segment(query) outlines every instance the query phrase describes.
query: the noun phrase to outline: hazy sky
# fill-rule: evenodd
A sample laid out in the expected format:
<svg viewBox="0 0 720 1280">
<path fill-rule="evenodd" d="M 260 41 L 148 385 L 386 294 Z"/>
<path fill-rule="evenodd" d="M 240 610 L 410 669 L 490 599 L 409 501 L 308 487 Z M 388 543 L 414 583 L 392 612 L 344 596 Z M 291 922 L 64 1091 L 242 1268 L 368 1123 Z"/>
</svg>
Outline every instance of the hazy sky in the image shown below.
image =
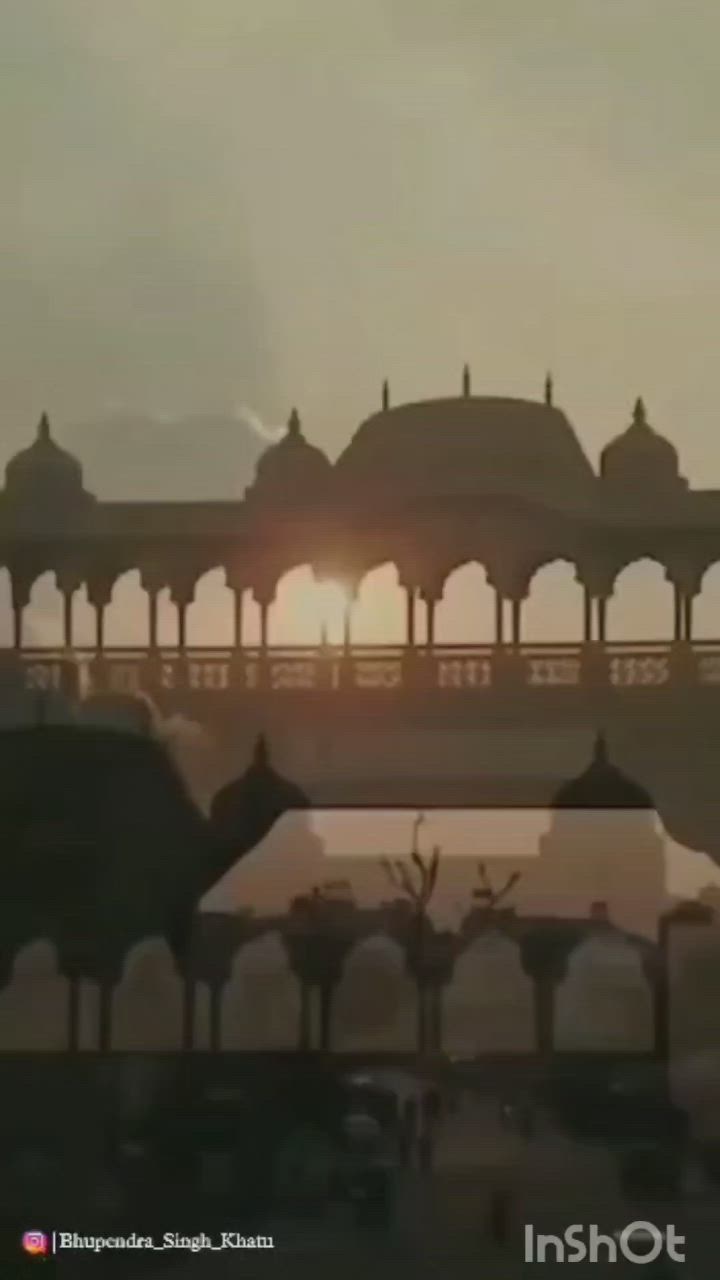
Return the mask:
<svg viewBox="0 0 720 1280">
<path fill-rule="evenodd" d="M 456 390 L 463 360 L 472 361 L 476 390 L 536 395 L 548 364 L 556 371 L 558 394 L 591 454 L 626 423 L 633 397 L 644 393 L 654 422 L 680 444 L 685 472 L 697 483 L 720 485 L 719 392 L 713 378 L 720 335 L 720 172 L 718 142 L 720 9 L 711 0 L 312 0 L 0 0 L 0 152 L 4 190 L 0 210 L 0 403 L 6 452 L 22 443 L 40 409 L 48 406 L 62 423 L 122 406 L 171 414 L 248 405 L 274 423 L 298 400 L 311 433 L 333 452 L 377 401 L 386 373 L 397 399 Z"/>
</svg>

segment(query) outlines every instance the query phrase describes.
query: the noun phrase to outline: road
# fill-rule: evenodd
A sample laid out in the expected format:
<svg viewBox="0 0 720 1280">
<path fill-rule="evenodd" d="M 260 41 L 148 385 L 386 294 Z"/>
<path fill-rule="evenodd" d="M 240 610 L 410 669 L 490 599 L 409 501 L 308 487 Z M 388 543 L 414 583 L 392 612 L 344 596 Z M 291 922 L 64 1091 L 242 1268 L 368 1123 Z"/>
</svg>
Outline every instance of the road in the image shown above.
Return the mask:
<svg viewBox="0 0 720 1280">
<path fill-rule="evenodd" d="M 344 1280 L 465 1280 L 482 1274 L 506 1280 L 537 1272 L 537 1264 L 523 1262 L 524 1224 L 532 1223 L 536 1231 L 560 1234 L 572 1223 L 595 1224 L 605 1232 L 642 1218 L 662 1226 L 671 1222 L 687 1237 L 688 1261 L 672 1270 L 653 1264 L 644 1267 L 646 1280 L 679 1275 L 685 1280 L 716 1280 L 720 1235 L 720 1205 L 716 1191 L 699 1192 L 679 1206 L 640 1206 L 623 1200 L 613 1156 L 605 1149 L 580 1143 L 557 1131 L 548 1118 L 542 1118 L 532 1139 L 526 1142 L 502 1129 L 496 1104 L 467 1097 L 444 1123 L 436 1141 L 434 1169 L 430 1175 L 413 1168 L 399 1175 L 394 1215 L 387 1228 L 358 1227 L 346 1205 L 330 1204 L 319 1220 L 276 1219 L 263 1228 L 276 1241 L 274 1249 L 206 1253 L 124 1256 L 115 1271 L 130 1280 L 156 1276 L 171 1280 L 203 1280 L 207 1277 L 250 1280 L 316 1280 L 326 1274 Z M 575 1279 L 637 1276 L 637 1265 L 620 1262 L 611 1265 L 572 1263 Z M 490 1197 L 501 1188 L 507 1193 L 507 1231 L 504 1245 L 494 1244 L 490 1223 Z M 58 1273 L 75 1279 L 77 1255 L 64 1261 Z M 543 1275 L 554 1274 L 564 1264 L 544 1263 Z"/>
</svg>

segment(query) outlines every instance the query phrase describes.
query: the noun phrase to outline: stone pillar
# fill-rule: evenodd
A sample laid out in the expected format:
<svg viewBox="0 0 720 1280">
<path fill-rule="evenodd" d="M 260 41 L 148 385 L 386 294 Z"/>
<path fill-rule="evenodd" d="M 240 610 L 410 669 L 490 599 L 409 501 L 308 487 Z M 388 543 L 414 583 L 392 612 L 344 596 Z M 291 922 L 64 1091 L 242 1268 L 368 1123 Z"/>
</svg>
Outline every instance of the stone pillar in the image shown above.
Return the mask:
<svg viewBox="0 0 720 1280">
<path fill-rule="evenodd" d="M 107 607 L 107 603 L 100 603 L 95 605 L 96 616 L 95 619 L 95 646 L 99 656 L 104 649 L 105 627 L 105 612 Z"/>
<path fill-rule="evenodd" d="M 113 578 L 109 575 L 106 577 L 90 579 L 87 585 L 88 600 L 95 611 L 95 640 L 96 658 L 101 657 L 105 642 L 105 613 L 111 599 Z"/>
<path fill-rule="evenodd" d="M 505 602 L 510 601 L 510 645 L 515 649 L 521 644 L 522 634 L 522 607 L 529 594 L 532 572 L 522 562 L 512 562 L 488 567 L 487 582 L 494 588 L 496 595 L 496 644 L 503 645 L 506 641 L 504 630 L 505 624 Z M 503 654 L 503 665 L 517 655 Z"/>
<path fill-rule="evenodd" d="M 607 597 L 602 597 L 598 598 L 597 603 L 598 641 L 602 644 L 607 643 Z"/>
<path fill-rule="evenodd" d="M 260 616 L 260 648 L 263 653 L 267 650 L 268 644 L 268 625 L 269 603 L 264 601 L 259 602 Z"/>
<path fill-rule="evenodd" d="M 71 971 L 67 976 L 67 1051 L 73 1054 L 79 1051 L 80 1029 L 80 1007 L 81 975 Z"/>
<path fill-rule="evenodd" d="M 187 611 L 190 602 L 186 601 L 177 602 L 178 616 L 178 646 L 181 651 L 185 650 L 187 642 Z"/>
<path fill-rule="evenodd" d="M 554 1052 L 555 1044 L 555 1015 L 556 995 L 558 983 L 554 976 L 541 973 L 537 975 L 534 981 L 536 1047 L 539 1058 L 546 1059 L 551 1057 Z"/>
<path fill-rule="evenodd" d="M 674 600 L 674 620 L 673 637 L 675 642 L 682 642 L 684 631 L 684 602 L 682 592 L 678 585 L 674 584 L 673 588 Z"/>
<path fill-rule="evenodd" d="M 259 660 L 257 670 L 257 679 L 261 688 L 266 684 L 269 673 L 269 611 L 275 597 L 277 582 L 265 575 L 260 581 L 255 583 L 252 588 L 253 596 L 259 607 L 259 621 L 260 625 L 259 646 Z"/>
<path fill-rule="evenodd" d="M 434 597 L 425 597 L 425 601 L 427 613 L 427 643 L 429 650 L 435 647 L 435 613 L 437 601 Z"/>
<path fill-rule="evenodd" d="M 701 590 L 703 571 L 699 566 L 683 559 L 678 561 L 671 561 L 666 570 L 666 580 L 672 584 L 674 593 L 674 639 L 676 643 L 691 643 L 693 628 L 693 607 L 694 599 Z"/>
<path fill-rule="evenodd" d="M 222 1004 L 225 982 L 212 981 L 208 985 L 209 1015 L 208 1048 L 211 1053 L 218 1053 L 222 1047 Z"/>
<path fill-rule="evenodd" d="M 545 1059 L 553 1055 L 555 1043 L 555 1009 L 557 988 L 565 976 L 569 954 L 577 942 L 577 934 L 561 922 L 550 921 L 546 924 L 529 925 L 526 932 L 521 935 L 520 942 L 523 970 L 532 979 L 534 986 L 536 1049 L 539 1057 Z"/>
<path fill-rule="evenodd" d="M 74 595 L 81 585 L 82 579 L 80 575 L 71 569 L 60 570 L 55 573 L 56 583 L 62 597 L 63 635 L 63 647 L 67 652 L 73 648 L 73 607 Z"/>
<path fill-rule="evenodd" d="M 13 645 L 16 650 L 21 650 L 23 646 L 23 620 L 24 610 L 29 603 L 31 588 L 31 579 L 15 573 L 11 570 L 11 583 L 13 618 Z"/>
<path fill-rule="evenodd" d="M 594 602 L 591 593 L 585 586 L 583 598 L 583 638 L 585 645 L 593 642 L 593 610 Z"/>
<path fill-rule="evenodd" d="M 182 1049 L 187 1052 L 194 1050 L 195 1046 L 195 1030 L 196 1000 L 197 988 L 194 974 L 187 966 L 183 973 L 183 1001 L 182 1024 Z"/>
<path fill-rule="evenodd" d="M 497 646 L 502 646 L 505 641 L 504 627 L 505 601 L 502 592 L 496 588 L 495 591 L 495 642 Z"/>
<path fill-rule="evenodd" d="M 178 647 L 181 652 L 187 647 L 187 611 L 194 598 L 195 590 L 195 576 L 179 580 L 171 581 L 170 585 L 171 591 L 171 599 L 178 611 Z M 154 580 L 147 583 L 146 589 L 157 591 L 158 584 Z"/>
<path fill-rule="evenodd" d="M 74 588 L 70 587 L 66 587 L 62 589 L 63 615 L 63 646 L 65 650 L 71 650 L 73 646 L 73 606 Z"/>
<path fill-rule="evenodd" d="M 14 600 L 13 605 L 13 647 L 18 650 L 22 650 L 23 629 L 22 625 L 25 605 Z"/>
<path fill-rule="evenodd" d="M 521 630 L 522 608 L 523 600 L 520 598 L 513 598 L 511 604 L 512 645 L 517 647 L 521 644 Z"/>
<path fill-rule="evenodd" d="M 147 593 L 148 601 L 148 643 L 151 653 L 157 649 L 158 645 L 158 599 L 159 593 L 157 588 L 149 588 Z"/>
<path fill-rule="evenodd" d="M 586 644 L 590 643 L 604 645 L 607 640 L 607 609 L 608 601 L 612 595 L 617 574 L 617 566 L 611 561 L 592 559 L 588 562 L 582 561 L 578 566 L 576 577 L 584 590 L 584 639 Z M 593 635 L 593 614 L 596 610 L 596 627 Z"/>
<path fill-rule="evenodd" d="M 232 587 L 234 598 L 234 614 L 233 647 L 236 650 L 241 650 L 243 646 L 243 628 L 244 594 L 244 587 L 238 585 Z"/>
<path fill-rule="evenodd" d="M 689 643 L 692 643 L 693 621 L 693 610 L 694 598 L 692 594 L 688 593 L 685 597 L 683 603 L 683 639 Z"/>
<path fill-rule="evenodd" d="M 406 643 L 409 648 L 414 648 L 416 643 L 416 589 L 412 586 L 406 586 Z"/>
</svg>

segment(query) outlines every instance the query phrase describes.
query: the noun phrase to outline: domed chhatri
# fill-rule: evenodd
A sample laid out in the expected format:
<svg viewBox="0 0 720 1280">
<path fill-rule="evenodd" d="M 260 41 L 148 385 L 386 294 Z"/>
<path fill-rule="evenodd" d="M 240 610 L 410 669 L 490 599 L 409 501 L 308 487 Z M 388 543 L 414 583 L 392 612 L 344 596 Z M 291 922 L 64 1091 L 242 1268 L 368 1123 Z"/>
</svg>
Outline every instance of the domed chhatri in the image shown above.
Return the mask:
<svg viewBox="0 0 720 1280">
<path fill-rule="evenodd" d="M 643 400 L 639 397 L 635 404 L 631 424 L 622 434 L 608 444 L 601 454 L 600 471 L 602 479 L 621 488 L 631 487 L 652 495 L 670 490 L 687 490 L 687 481 L 680 475 L 678 453 L 674 446 L 649 425 Z"/>
<path fill-rule="evenodd" d="M 552 402 L 552 387 L 546 387 L 543 401 L 473 395 L 467 365 L 463 371 L 460 394 L 451 398 L 390 406 L 389 395 L 384 392 L 381 410 L 362 422 L 336 464 L 336 481 L 342 501 L 405 503 L 437 498 L 517 497 L 563 509 L 593 500 L 597 478 L 566 416 Z"/>
<path fill-rule="evenodd" d="M 552 807 L 556 809 L 593 810 L 605 809 L 654 811 L 654 804 L 648 792 L 626 775 L 610 761 L 604 736 L 600 733 L 596 739 L 592 761 L 586 770 L 578 777 L 563 785 L 556 794 Z"/>
<path fill-rule="evenodd" d="M 279 774 L 272 766 L 266 739 L 261 734 L 256 741 L 252 760 L 245 773 L 222 788 L 214 797 L 211 808 L 211 822 L 216 840 L 223 846 L 246 850 L 260 842 L 284 813 L 309 807 L 309 799 L 299 786 Z"/>
<path fill-rule="evenodd" d="M 332 473 L 332 465 L 322 450 L 308 442 L 303 433 L 297 409 L 292 409 L 285 435 L 262 454 L 257 464 L 254 483 L 245 494 L 251 501 L 259 499 L 265 502 L 296 506 L 314 502 L 325 496 Z"/>
<path fill-rule="evenodd" d="M 6 466 L 6 494 L 12 499 L 37 501 L 69 500 L 89 497 L 83 486 L 83 474 L 80 462 L 64 449 L 53 438 L 47 413 L 43 413 L 38 425 L 36 437 L 32 444 L 15 455 Z"/>
</svg>

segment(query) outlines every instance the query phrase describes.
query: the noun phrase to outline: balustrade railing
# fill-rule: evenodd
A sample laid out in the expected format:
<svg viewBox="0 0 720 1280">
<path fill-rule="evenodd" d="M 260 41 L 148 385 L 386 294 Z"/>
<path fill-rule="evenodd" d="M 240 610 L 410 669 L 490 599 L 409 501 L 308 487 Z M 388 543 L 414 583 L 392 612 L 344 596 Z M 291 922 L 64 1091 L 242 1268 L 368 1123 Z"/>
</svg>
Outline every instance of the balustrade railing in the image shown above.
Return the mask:
<svg viewBox="0 0 720 1280">
<path fill-rule="evenodd" d="M 482 692 L 509 688 L 585 688 L 591 685 L 614 689 L 656 689 L 679 685 L 720 686 L 720 640 L 678 644 L 651 642 L 580 645 L 564 644 L 530 644 L 513 647 L 485 645 L 387 646 L 292 646 L 261 648 L 163 648 L 153 651 L 136 648 L 109 648 L 101 652 L 80 648 L 69 651 L 45 649 L 22 650 L 20 654 L 27 687 L 37 691 L 63 689 L 79 681 L 81 691 L 100 690 L 121 693 L 182 690 L 188 693 L 292 693 L 355 690 L 359 692 L 422 690 Z"/>
</svg>

